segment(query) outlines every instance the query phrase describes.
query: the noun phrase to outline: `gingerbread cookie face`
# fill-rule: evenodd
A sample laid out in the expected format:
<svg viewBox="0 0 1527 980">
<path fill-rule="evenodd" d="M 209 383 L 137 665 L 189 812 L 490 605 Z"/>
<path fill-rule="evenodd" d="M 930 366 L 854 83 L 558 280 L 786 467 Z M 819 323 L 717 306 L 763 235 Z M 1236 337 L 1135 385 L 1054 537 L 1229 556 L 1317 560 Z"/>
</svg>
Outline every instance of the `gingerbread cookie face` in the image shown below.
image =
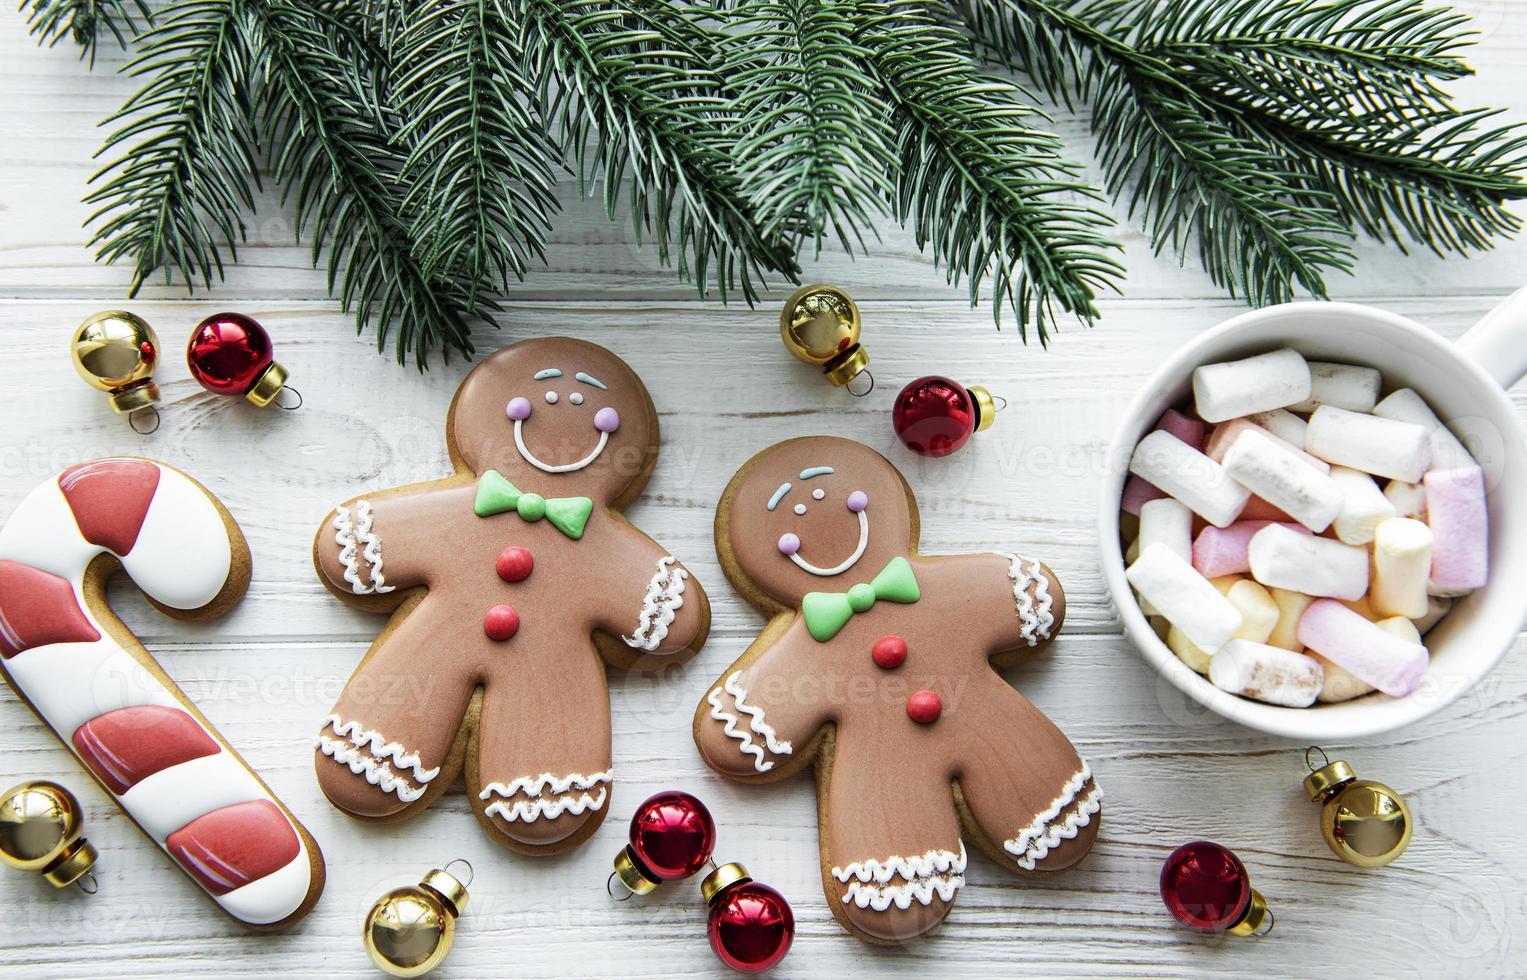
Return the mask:
<svg viewBox="0 0 1527 980">
<path fill-rule="evenodd" d="M 474 474 L 495 470 L 517 485 L 555 485 L 562 496 L 586 496 L 604 505 L 616 501 L 633 482 L 644 477 L 657 455 L 657 433 L 650 399 L 644 385 L 626 363 L 600 346 L 565 338 L 527 340 L 494 353 L 468 375 L 453 403 L 448 422 L 454 456 Z"/>
<path fill-rule="evenodd" d="M 467 376 L 453 403 L 446 436 L 458 473 L 430 483 L 378 491 L 340 505 L 317 531 L 314 560 L 325 585 L 345 602 L 394 613 L 314 739 L 319 784 L 334 806 L 362 819 L 387 820 L 409 816 L 440 795 L 463 769 L 479 820 L 499 842 L 530 854 L 570 848 L 592 834 L 606 811 L 613 785 L 610 712 L 604 665 L 637 668 L 681 660 L 699 650 L 709 626 L 706 593 L 678 561 L 627 522 L 617 508 L 640 491 L 657 457 L 656 413 L 640 380 L 618 357 L 590 343 L 560 338 L 521 342 L 491 356 Z"/>
<path fill-rule="evenodd" d="M 1017 553 L 927 557 L 916 553 L 916 504 L 895 467 L 867 447 L 835 437 L 811 437 L 780 444 L 755 456 L 732 479 L 717 510 L 716 541 L 726 574 L 751 602 L 774 617 L 761 635 L 708 692 L 695 713 L 695 737 L 706 763 L 725 776 L 745 781 L 778 779 L 815 764 L 819 786 L 824 890 L 835 916 L 854 934 L 875 942 L 901 942 L 925 934 L 944 920 L 965 880 L 968 841 L 1018 873 L 1048 873 L 1072 866 L 1088 852 L 1101 820 L 1101 789 L 1066 737 L 992 668 L 1042 650 L 1057 635 L 1064 617 L 1064 593 L 1048 567 Z"/>
</svg>

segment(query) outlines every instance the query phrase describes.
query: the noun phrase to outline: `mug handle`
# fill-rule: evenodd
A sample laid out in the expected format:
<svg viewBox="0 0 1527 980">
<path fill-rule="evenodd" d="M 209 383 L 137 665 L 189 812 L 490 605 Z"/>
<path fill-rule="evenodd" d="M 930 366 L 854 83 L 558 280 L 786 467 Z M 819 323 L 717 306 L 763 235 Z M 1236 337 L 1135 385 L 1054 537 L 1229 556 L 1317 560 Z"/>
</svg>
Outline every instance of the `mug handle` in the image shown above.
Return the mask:
<svg viewBox="0 0 1527 980">
<path fill-rule="evenodd" d="M 1509 389 L 1527 374 L 1527 287 L 1523 287 L 1505 298 L 1471 328 L 1457 343 L 1460 351 L 1491 375 L 1503 389 Z"/>
</svg>

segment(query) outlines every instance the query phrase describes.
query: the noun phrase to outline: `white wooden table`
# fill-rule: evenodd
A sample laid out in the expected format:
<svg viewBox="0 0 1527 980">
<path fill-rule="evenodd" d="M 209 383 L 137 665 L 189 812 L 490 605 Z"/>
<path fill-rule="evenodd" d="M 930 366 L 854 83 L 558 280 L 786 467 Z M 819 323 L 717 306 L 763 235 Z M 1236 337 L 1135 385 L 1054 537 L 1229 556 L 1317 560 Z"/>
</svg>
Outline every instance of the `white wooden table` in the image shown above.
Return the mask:
<svg viewBox="0 0 1527 980">
<path fill-rule="evenodd" d="M 192 472 L 221 497 L 243 526 L 254 555 L 254 583 L 237 612 L 211 625 L 175 625 L 122 585 L 113 606 L 319 839 L 328 860 L 328 889 L 308 919 L 281 935 L 250 935 L 221 916 L 105 798 L 8 689 L 0 697 L 0 782 L 47 776 L 75 788 L 87 809 L 89 838 L 101 849 L 99 895 L 89 899 L 7 871 L 0 965 L 29 976 L 199 974 L 373 977 L 358 936 L 362 913 L 382 890 L 460 856 L 477 866 L 471 906 L 441 976 L 710 976 L 722 972 L 704 941 L 704 911 L 693 883 L 620 907 L 606 897 L 603 883 L 635 803 L 661 787 L 686 787 L 706 799 L 720 824 L 719 857 L 741 861 L 793 900 L 799 937 L 776 977 L 859 971 L 902 976 L 940 968 L 984 976 L 1084 974 L 1504 975 L 1527 963 L 1527 841 L 1522 834 L 1526 641 L 1478 688 L 1432 720 L 1390 737 L 1325 748 L 1409 797 L 1419 824 L 1405 859 L 1377 873 L 1347 867 L 1326 850 L 1301 787 L 1302 747 L 1218 721 L 1159 682 L 1122 639 L 1096 567 L 1093 515 L 1107 439 L 1131 392 L 1168 351 L 1239 308 L 1197 272 L 1153 257 L 1143 236 L 1127 227 L 1128 297 L 1107 299 L 1096 330 L 1068 329 L 1047 352 L 994 330 L 986 307 L 973 312 L 894 225 L 868 258 L 827 257 L 804 274 L 843 286 L 859 299 L 880 388 L 861 401 L 833 390 L 779 348 L 777 289 L 757 310 L 703 301 L 569 186 L 544 269 L 510 295 L 504 330 L 475 337 L 482 348 L 558 331 L 603 342 L 628 359 L 653 390 L 665 433 L 662 459 L 632 519 L 687 562 L 712 594 L 715 629 L 699 657 L 663 677 L 611 676 L 620 788 L 601 832 L 577 852 L 548 860 L 513 856 L 483 839 L 459 787 L 417 820 L 380 829 L 358 825 L 326 804 L 314 781 L 309 739 L 382 620 L 341 606 L 317 584 L 308 556 L 312 532 L 331 506 L 357 492 L 444 474 L 443 413 L 466 367 L 458 361 L 421 376 L 378 355 L 330 300 L 280 206 L 267 199 L 226 282 L 209 294 L 156 286 L 126 305 L 152 322 L 171 351 L 204 314 L 232 307 L 266 323 L 308 404 L 299 413 L 263 412 L 198 389 L 177 356 L 163 363 L 163 428 L 140 438 L 73 374 L 65 349 L 70 330 L 89 312 L 122 305 L 129 271 L 92 263 L 80 200 L 101 135 L 94 126 L 131 91 L 108 50 L 90 75 L 67 46 L 35 51 L 8 4 L 0 12 L 0 337 L 6 408 L 0 442 L 0 514 L 64 465 L 109 453 L 149 454 Z M 925 550 L 957 552 L 1019 544 L 1057 569 L 1071 598 L 1067 630 L 1048 657 L 1009 676 L 1075 740 L 1108 790 L 1106 820 L 1095 851 L 1079 869 L 1042 884 L 1017 880 L 976 856 L 955 912 L 938 936 L 902 950 L 872 948 L 847 937 L 828 914 L 818 883 L 814 789 L 806 777 L 765 788 L 732 786 L 705 770 L 690 739 L 694 703 L 762 625 L 722 579 L 711 543 L 712 507 L 731 472 L 752 453 L 786 436 L 835 432 L 869 442 L 903 466 L 921 498 Z M 1468 262 L 1365 245 L 1357 277 L 1332 283 L 1338 297 L 1384 304 L 1454 336 L 1527 277 L 1527 243 L 1516 242 Z M 1161 860 L 1177 844 L 1202 836 L 1236 848 L 1279 916 L 1276 933 L 1258 942 L 1202 940 L 1173 925 L 1155 892 Z M 924 464 L 894 442 L 887 408 L 901 382 L 930 370 L 989 386 L 1018 405 L 953 459 Z M 1527 118 L 1527 19 L 1509 19 L 1510 0 L 1469 0 L 1484 36 L 1460 93 Z M 1089 159 L 1085 122 L 1064 115 L 1057 125 L 1080 158 Z"/>
</svg>

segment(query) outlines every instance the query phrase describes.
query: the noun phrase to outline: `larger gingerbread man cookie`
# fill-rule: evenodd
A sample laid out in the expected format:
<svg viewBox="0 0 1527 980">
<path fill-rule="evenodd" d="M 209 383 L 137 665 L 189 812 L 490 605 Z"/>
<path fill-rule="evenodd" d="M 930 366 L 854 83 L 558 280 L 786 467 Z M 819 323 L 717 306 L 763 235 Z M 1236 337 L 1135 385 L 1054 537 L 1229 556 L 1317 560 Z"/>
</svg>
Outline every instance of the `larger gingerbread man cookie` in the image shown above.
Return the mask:
<svg viewBox="0 0 1527 980">
<path fill-rule="evenodd" d="M 745 599 L 774 618 L 704 698 L 695 715 L 695 737 L 705 761 L 720 774 L 743 781 L 770 781 L 816 764 L 824 890 L 833 913 L 848 930 L 870 941 L 900 942 L 928 933 L 946 917 L 965 877 L 968 838 L 995 861 L 1017 872 L 1054 872 L 1073 866 L 1088 852 L 1099 828 L 1102 795 L 1088 767 L 1058 728 L 991 668 L 1020 662 L 1049 644 L 1060 628 L 1065 606 L 1061 587 L 1047 567 L 1022 555 L 987 554 L 934 557 L 917 554 L 918 515 L 909 487 L 888 460 L 861 444 L 831 436 L 786 441 L 757 455 L 734 476 L 720 501 L 714 533 L 723 568 Z"/>
<path fill-rule="evenodd" d="M 446 438 L 456 474 L 441 480 L 369 494 L 338 507 L 315 538 L 315 562 L 328 589 L 349 603 L 394 614 L 348 683 L 316 739 L 315 762 L 321 787 L 333 805 L 359 818 L 396 819 L 425 808 L 465 768 L 469 794 L 480 822 L 497 840 L 522 853 L 547 853 L 576 845 L 593 833 L 605 814 L 611 788 L 611 722 L 604 664 L 627 668 L 679 661 L 701 648 L 709 627 L 709 606 L 703 589 L 672 556 L 625 520 L 619 511 L 640 493 L 656 461 L 660 438 L 649 392 L 626 363 L 601 347 L 569 338 L 522 341 L 491 355 L 465 378 L 450 409 Z"/>
</svg>

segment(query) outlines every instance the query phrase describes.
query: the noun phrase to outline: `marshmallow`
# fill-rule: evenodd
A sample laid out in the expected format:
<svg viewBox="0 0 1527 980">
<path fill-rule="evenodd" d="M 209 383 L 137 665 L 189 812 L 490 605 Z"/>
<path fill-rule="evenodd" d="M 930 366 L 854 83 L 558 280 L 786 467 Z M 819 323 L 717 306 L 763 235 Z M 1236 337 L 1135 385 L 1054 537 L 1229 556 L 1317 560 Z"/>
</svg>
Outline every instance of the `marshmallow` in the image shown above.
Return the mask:
<svg viewBox="0 0 1527 980">
<path fill-rule="evenodd" d="M 1367 550 L 1330 539 L 1296 533 L 1278 524 L 1270 524 L 1253 536 L 1248 547 L 1248 557 L 1252 575 L 1261 585 L 1305 593 L 1312 596 L 1357 600 L 1367 592 L 1369 567 Z"/>
<path fill-rule="evenodd" d="M 1298 638 L 1308 648 L 1328 658 L 1386 694 L 1402 698 L 1417 688 L 1430 660 L 1425 646 L 1396 636 L 1335 601 L 1321 599 L 1312 604 L 1300 619 Z"/>
<path fill-rule="evenodd" d="M 1234 583 L 1224 595 L 1242 615 L 1242 626 L 1232 635 L 1232 640 L 1248 640 L 1259 643 L 1266 642 L 1275 626 L 1279 616 L 1279 608 L 1266 589 L 1253 581 L 1244 579 Z"/>
<path fill-rule="evenodd" d="M 1303 443 L 1296 444 L 1290 443 L 1270 431 L 1243 418 L 1236 418 L 1215 426 L 1201 450 L 1212 459 L 1222 463 L 1227 452 L 1243 433 L 1249 431 L 1270 437 L 1298 456 L 1300 460 L 1323 473 L 1329 473 L 1330 464 L 1307 453 L 1301 448 Z"/>
<path fill-rule="evenodd" d="M 1207 433 L 1207 425 L 1202 421 L 1190 418 L 1170 407 L 1158 420 L 1154 430 L 1165 431 L 1196 449 L 1202 449 Z M 1167 497 L 1166 493 L 1138 476 L 1131 475 L 1126 482 L 1122 497 L 1122 508 L 1126 513 L 1138 515 L 1144 502 Z"/>
<path fill-rule="evenodd" d="M 1314 702 L 1322 687 L 1323 671 L 1319 663 L 1310 657 L 1280 648 L 1245 640 L 1233 640 L 1210 662 L 1209 677 L 1216 687 L 1231 693 L 1286 707 L 1307 707 Z"/>
<path fill-rule="evenodd" d="M 1270 594 L 1279 611 L 1279 617 L 1266 641 L 1271 645 L 1297 652 L 1303 651 L 1303 644 L 1298 641 L 1297 632 L 1298 620 L 1313 601 L 1313 597 L 1289 590 L 1275 588 L 1270 590 Z"/>
<path fill-rule="evenodd" d="M 1339 514 L 1343 499 L 1342 493 L 1330 476 L 1302 461 L 1294 448 L 1266 431 L 1249 425 L 1235 440 L 1224 456 L 1224 470 L 1231 478 L 1315 532 L 1324 531 Z"/>
<path fill-rule="evenodd" d="M 1197 414 L 1210 423 L 1284 407 L 1309 398 L 1311 390 L 1311 373 L 1303 357 L 1293 350 L 1288 348 L 1236 361 L 1200 366 L 1193 373 L 1192 381 Z"/>
<path fill-rule="evenodd" d="M 1427 584 L 1431 565 L 1434 535 L 1428 525 L 1409 518 L 1397 518 L 1379 524 L 1374 539 L 1373 581 L 1369 596 L 1370 605 L 1375 611 L 1388 616 L 1419 618 L 1428 612 Z"/>
<path fill-rule="evenodd" d="M 1374 410 L 1381 381 L 1380 372 L 1374 368 L 1320 361 L 1308 361 L 1311 377 L 1311 396 L 1307 399 L 1288 408 L 1290 412 L 1311 413 L 1321 405 L 1330 405 L 1356 412 L 1368 413 Z"/>
<path fill-rule="evenodd" d="M 1209 581 L 1222 595 L 1227 595 L 1231 587 L 1238 582 L 1244 580 L 1244 577 L 1239 575 L 1225 575 L 1210 578 Z"/>
<path fill-rule="evenodd" d="M 1322 405 L 1311 417 L 1307 428 L 1305 449 L 1315 456 L 1333 464 L 1343 465 L 1379 476 L 1411 482 L 1418 482 L 1428 469 L 1430 458 L 1427 432 L 1422 426 L 1348 411 L 1334 406 Z"/>
<path fill-rule="evenodd" d="M 1275 409 L 1267 412 L 1254 413 L 1247 417 L 1249 421 L 1269 431 L 1276 436 L 1297 447 L 1304 446 L 1307 424 L 1305 420 L 1284 409 Z"/>
<path fill-rule="evenodd" d="M 1374 687 L 1329 659 L 1314 653 L 1307 653 L 1321 663 L 1324 673 L 1322 689 L 1317 700 L 1322 703 L 1335 703 L 1347 701 L 1374 691 Z"/>
<path fill-rule="evenodd" d="M 1237 520 L 1261 520 L 1285 523 L 1295 523 L 1289 515 L 1261 498 L 1253 494 L 1239 516 Z"/>
<path fill-rule="evenodd" d="M 1126 569 L 1126 577 L 1144 600 L 1149 602 L 1193 643 L 1211 655 L 1217 653 L 1242 624 L 1242 616 L 1235 606 L 1186 561 L 1165 545 L 1157 543 L 1145 549 L 1139 559 Z"/>
<path fill-rule="evenodd" d="M 1168 494 L 1136 475 L 1131 474 L 1125 484 L 1122 496 L 1122 510 L 1126 513 L 1137 516 L 1144 503 L 1151 500 L 1165 498 Z"/>
<path fill-rule="evenodd" d="M 1446 596 L 1463 595 L 1486 584 L 1488 570 L 1488 517 L 1482 470 L 1477 466 L 1433 471 L 1426 473 L 1424 481 L 1427 497 L 1428 523 L 1435 536 L 1432 558 L 1430 590 L 1435 594 Z"/>
<path fill-rule="evenodd" d="M 1445 616 L 1451 611 L 1454 600 L 1450 598 L 1428 595 L 1428 608 L 1426 614 L 1414 620 L 1414 624 L 1421 635 L 1425 635 Z"/>
<path fill-rule="evenodd" d="M 1370 602 L 1369 595 L 1366 594 L 1355 600 L 1338 600 L 1346 607 L 1369 621 L 1375 622 L 1386 617 L 1373 609 Z"/>
<path fill-rule="evenodd" d="M 1139 521 L 1139 536 L 1135 542 L 1135 555 L 1126 555 L 1126 561 L 1131 563 L 1153 543 L 1159 542 L 1165 544 L 1185 560 L 1190 558 L 1192 543 L 1192 512 L 1171 497 L 1147 502 L 1142 506 Z M 1142 610 L 1148 616 L 1157 614 L 1154 607 L 1142 600 Z"/>
<path fill-rule="evenodd" d="M 1228 477 L 1220 465 L 1197 450 L 1164 431 L 1158 430 L 1147 435 L 1135 449 L 1130 462 L 1130 471 L 1159 488 L 1217 527 L 1230 525 L 1249 499 L 1249 491 Z"/>
<path fill-rule="evenodd" d="M 1211 580 L 1224 576 L 1231 576 L 1249 572 L 1248 546 L 1251 538 L 1272 521 L 1246 521 L 1242 520 L 1224 528 L 1208 526 L 1201 530 L 1192 545 L 1192 562 L 1196 570 Z M 1290 523 L 1284 525 L 1297 532 L 1308 534 L 1308 530 L 1297 524 Z"/>
<path fill-rule="evenodd" d="M 1412 388 L 1401 388 L 1387 396 L 1371 410 L 1375 416 L 1420 425 L 1427 430 L 1432 468 L 1450 469 L 1474 465 L 1477 463 L 1462 443 L 1435 414 L 1427 403 Z"/>
<path fill-rule="evenodd" d="M 1188 639 L 1186 634 L 1176 627 L 1170 627 L 1165 642 L 1184 664 L 1199 674 L 1207 675 L 1213 656 L 1207 653 Z"/>
<path fill-rule="evenodd" d="M 1335 520 L 1336 535 L 1342 542 L 1352 545 L 1364 545 L 1373 541 L 1376 527 L 1396 516 L 1396 509 L 1368 474 L 1350 468 L 1338 466 L 1332 468 L 1330 476 L 1342 494 L 1341 509 Z"/>
<path fill-rule="evenodd" d="M 1397 481 L 1389 481 L 1382 492 L 1390 502 L 1398 516 L 1426 520 L 1426 496 L 1424 487 L 1420 484 Z"/>
</svg>

